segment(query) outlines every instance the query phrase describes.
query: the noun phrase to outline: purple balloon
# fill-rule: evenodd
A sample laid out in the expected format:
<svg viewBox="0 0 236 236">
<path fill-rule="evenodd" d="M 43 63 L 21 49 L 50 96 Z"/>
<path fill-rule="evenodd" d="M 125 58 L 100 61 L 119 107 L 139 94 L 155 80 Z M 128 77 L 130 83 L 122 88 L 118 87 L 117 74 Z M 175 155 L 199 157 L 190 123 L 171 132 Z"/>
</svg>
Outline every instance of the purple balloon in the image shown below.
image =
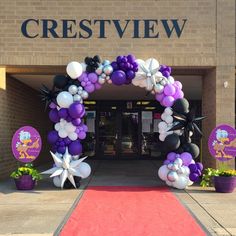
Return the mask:
<svg viewBox="0 0 236 236">
<path fill-rule="evenodd" d="M 86 133 L 84 131 L 80 131 L 78 135 L 78 138 L 82 140 L 86 138 Z"/>
<path fill-rule="evenodd" d="M 68 114 L 68 110 L 65 108 L 61 108 L 58 112 L 59 117 L 65 119 L 67 118 Z"/>
<path fill-rule="evenodd" d="M 174 84 L 175 85 L 180 89 L 182 89 L 182 83 L 179 81 L 175 81 Z"/>
<path fill-rule="evenodd" d="M 94 85 L 96 90 L 97 90 L 101 89 L 102 85 L 98 83 L 95 83 Z"/>
<path fill-rule="evenodd" d="M 72 120 L 72 119 L 69 115 L 66 119 L 67 122 L 71 122 Z"/>
<path fill-rule="evenodd" d="M 63 154 L 65 153 L 66 149 L 66 147 L 64 146 L 61 146 L 57 147 L 57 152 Z"/>
<path fill-rule="evenodd" d="M 71 117 L 75 119 L 77 118 L 81 118 L 82 116 L 83 111 L 84 113 L 84 107 L 81 103 L 77 102 L 73 102 L 75 103 L 71 104 L 68 110 Z"/>
<path fill-rule="evenodd" d="M 111 65 L 113 69 L 114 70 L 118 70 L 119 68 L 118 64 L 116 63 L 118 62 L 112 62 Z"/>
<path fill-rule="evenodd" d="M 123 56 L 118 56 L 116 59 L 117 62 L 120 63 L 122 62 Z"/>
<path fill-rule="evenodd" d="M 203 164 L 199 162 L 196 163 L 197 168 L 201 171 L 203 171 Z"/>
<path fill-rule="evenodd" d="M 126 80 L 126 76 L 125 72 L 121 70 L 116 70 L 118 71 L 114 71 L 111 76 L 112 83 L 116 85 L 120 85 L 124 84 Z"/>
<path fill-rule="evenodd" d="M 176 158 L 176 153 L 172 152 L 170 152 L 169 154 L 168 152 L 167 159 L 168 160 L 171 162 L 173 162 Z"/>
<path fill-rule="evenodd" d="M 165 86 L 164 91 L 165 95 L 169 96 L 173 96 L 175 94 L 176 90 L 174 86 L 170 84 L 169 84 Z"/>
<path fill-rule="evenodd" d="M 170 73 L 166 70 L 165 70 L 162 72 L 163 76 L 165 76 L 167 79 L 170 75 Z"/>
<path fill-rule="evenodd" d="M 88 78 L 92 83 L 96 83 L 98 81 L 98 77 L 96 73 L 90 73 L 88 74 Z"/>
<path fill-rule="evenodd" d="M 171 96 L 165 96 L 162 101 L 163 106 L 167 107 L 171 107 L 172 106 L 174 102 L 174 98 Z"/>
<path fill-rule="evenodd" d="M 194 173 L 190 173 L 189 178 L 192 182 L 196 182 L 200 179 L 199 178 L 198 174 Z"/>
<path fill-rule="evenodd" d="M 77 79 L 81 82 L 84 81 L 88 76 L 86 72 L 83 72 L 79 78 Z"/>
<path fill-rule="evenodd" d="M 68 147 L 68 150 L 71 155 L 77 155 L 81 154 L 82 150 L 82 146 L 80 142 L 77 140 L 72 142 L 71 142 Z"/>
<path fill-rule="evenodd" d="M 72 122 L 73 125 L 78 126 L 81 124 L 81 119 L 79 118 L 75 118 L 77 119 L 73 119 Z"/>
<path fill-rule="evenodd" d="M 57 131 L 53 130 L 54 131 L 50 131 L 48 134 L 47 139 L 48 143 L 53 144 L 57 142 L 58 138 L 59 138 L 58 133 Z"/>
<path fill-rule="evenodd" d="M 157 93 L 156 93 L 155 97 L 157 101 L 161 102 L 165 96 L 164 93 L 159 93 L 161 94 Z"/>
<path fill-rule="evenodd" d="M 89 93 L 91 93 L 95 91 L 95 87 L 94 84 L 91 84 L 84 87 L 84 89 Z"/>
<path fill-rule="evenodd" d="M 193 173 L 197 171 L 197 167 L 196 164 L 191 164 L 187 167 L 189 167 L 191 173 Z"/>
<path fill-rule="evenodd" d="M 182 90 L 178 88 L 175 93 L 173 97 L 174 97 L 175 100 L 180 99 L 182 99 L 184 96 L 184 94 Z"/>
<path fill-rule="evenodd" d="M 167 165 L 171 163 L 170 160 L 165 160 L 163 163 L 163 165 Z"/>
<path fill-rule="evenodd" d="M 186 152 L 185 152 L 181 154 L 180 157 L 182 159 L 183 163 L 183 165 L 188 166 L 189 166 L 192 160 L 192 155 L 190 153 Z"/>
<path fill-rule="evenodd" d="M 131 70 L 128 70 L 126 73 L 126 78 L 130 80 L 132 80 L 135 76 L 135 72 Z"/>
<path fill-rule="evenodd" d="M 57 107 L 57 105 L 53 102 L 51 102 L 49 106 L 52 110 L 53 109 Z"/>
<path fill-rule="evenodd" d="M 134 64 L 136 59 L 134 55 L 130 54 L 127 56 L 128 61 L 133 64 L 133 62 Z"/>
<path fill-rule="evenodd" d="M 81 125 L 83 126 L 81 126 L 83 131 L 86 132 L 88 131 L 88 126 L 84 124 Z"/>
<path fill-rule="evenodd" d="M 60 118 L 59 118 L 57 109 L 52 109 L 51 111 L 50 109 L 49 116 L 50 120 L 55 123 L 56 123 L 60 121 Z"/>
</svg>

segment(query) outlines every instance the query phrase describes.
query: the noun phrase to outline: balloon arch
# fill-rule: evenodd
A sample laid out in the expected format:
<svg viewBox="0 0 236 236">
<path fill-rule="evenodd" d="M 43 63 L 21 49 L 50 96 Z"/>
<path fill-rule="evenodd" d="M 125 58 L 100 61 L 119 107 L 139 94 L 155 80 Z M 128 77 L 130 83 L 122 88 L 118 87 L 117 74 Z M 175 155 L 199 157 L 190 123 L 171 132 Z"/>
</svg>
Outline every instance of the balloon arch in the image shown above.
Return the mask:
<svg viewBox="0 0 236 236">
<path fill-rule="evenodd" d="M 155 96 L 155 98 L 165 109 L 161 116 L 162 121 L 158 124 L 159 132 L 159 140 L 163 142 L 163 146 L 168 153 L 167 158 L 157 172 L 159 176 L 168 185 L 179 189 L 183 189 L 199 180 L 203 167 L 201 163 L 193 160 L 199 156 L 199 147 L 195 144 L 191 143 L 191 137 L 195 131 L 201 135 L 202 134 L 196 123 L 205 117 L 195 117 L 193 110 L 190 110 L 188 101 L 184 97 L 181 82 L 175 81 L 171 74 L 171 67 L 164 65 L 160 65 L 156 59 L 150 58 L 145 61 L 136 58 L 132 55 L 126 56 L 118 56 L 115 61 L 111 62 L 107 60 L 101 61 L 99 56 L 90 57 L 86 57 L 83 63 L 73 61 L 68 64 L 66 69 L 67 75 L 56 75 L 54 78 L 54 84 L 52 89 L 48 89 L 45 85 L 41 90 L 42 99 L 50 109 L 49 116 L 50 120 L 55 124 L 54 129 L 48 133 L 48 143 L 52 145 L 51 154 L 55 163 L 53 167 L 41 173 L 46 174 L 50 174 L 56 187 L 67 188 L 80 186 L 80 180 L 89 176 L 91 172 L 90 166 L 83 161 L 86 157 L 80 158 L 82 151 L 82 146 L 80 141 L 86 138 L 87 126 L 82 122 L 85 115 L 85 108 L 83 104 L 83 100 L 87 99 L 90 93 L 101 88 L 104 83 L 114 84 L 118 86 L 131 84 L 144 88 Z"/>
</svg>

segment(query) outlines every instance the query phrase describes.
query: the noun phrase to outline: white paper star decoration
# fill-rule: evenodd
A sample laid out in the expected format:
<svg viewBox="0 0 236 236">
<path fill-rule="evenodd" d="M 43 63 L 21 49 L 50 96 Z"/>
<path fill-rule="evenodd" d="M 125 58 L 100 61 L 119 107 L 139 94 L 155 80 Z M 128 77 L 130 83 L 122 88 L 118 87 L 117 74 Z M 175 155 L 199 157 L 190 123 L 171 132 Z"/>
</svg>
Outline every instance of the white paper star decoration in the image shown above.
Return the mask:
<svg viewBox="0 0 236 236">
<path fill-rule="evenodd" d="M 87 178 L 90 174 L 91 173 L 91 169 L 89 165 L 88 164 L 83 162 L 87 157 L 87 156 L 78 160 L 76 156 L 75 157 L 69 154 L 68 149 L 66 149 L 66 151 L 64 155 L 57 153 L 53 154 L 55 153 L 50 152 L 53 158 L 55 163 L 55 167 L 41 173 L 42 174 L 51 174 L 50 177 L 52 178 L 56 177 L 60 177 L 60 187 L 63 188 L 65 182 L 67 178 L 68 178 L 72 185 L 76 188 L 74 177 L 75 176 L 83 178 Z"/>
</svg>

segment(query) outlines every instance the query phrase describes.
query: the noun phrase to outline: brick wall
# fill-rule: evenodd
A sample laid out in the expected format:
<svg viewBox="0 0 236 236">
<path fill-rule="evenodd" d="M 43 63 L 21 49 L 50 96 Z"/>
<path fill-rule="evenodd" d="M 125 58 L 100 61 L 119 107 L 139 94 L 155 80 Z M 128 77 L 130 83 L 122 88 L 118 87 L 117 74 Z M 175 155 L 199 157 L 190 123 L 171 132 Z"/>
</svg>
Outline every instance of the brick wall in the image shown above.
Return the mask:
<svg viewBox="0 0 236 236">
<path fill-rule="evenodd" d="M 216 0 L 135 0 L 113 0 L 109 1 L 105 0 L 89 0 L 85 1 L 71 0 L 50 1 L 42 0 L 0 0 L 0 65 L 65 65 L 68 61 L 76 59 L 81 61 L 85 56 L 98 54 L 105 58 L 111 59 L 120 54 L 134 53 L 139 58 L 147 58 L 151 56 L 155 56 L 163 63 L 175 66 L 211 66 L 216 64 Z M 158 19 L 158 24 L 155 31 L 159 31 L 159 39 L 132 39 L 133 32 L 132 25 L 128 25 L 123 38 L 119 38 L 113 24 L 106 27 L 108 39 L 96 39 L 99 33 L 97 25 L 92 27 L 94 31 L 91 39 L 81 39 L 77 38 L 71 39 L 40 38 L 30 39 L 25 38 L 21 33 L 21 25 L 24 20 L 29 18 L 40 19 L 54 19 L 59 21 L 62 19 L 74 19 L 78 21 L 84 19 L 118 19 L 122 20 L 129 19 Z M 169 40 L 161 24 L 160 19 L 184 19 L 188 19 L 182 35 L 179 39 L 175 33 Z M 35 24 L 28 28 L 31 33 L 38 32 Z M 79 32 L 79 25 L 74 27 L 73 32 Z M 141 22 L 140 29 L 141 35 L 143 35 L 143 25 Z M 61 32 L 61 25 L 58 25 L 58 32 Z M 39 34 L 42 30 L 39 27 Z M 125 25 L 123 21 L 122 28 Z M 224 24 L 228 24 L 226 20 Z"/>
<path fill-rule="evenodd" d="M 42 138 L 43 144 L 43 148 L 41 153 L 36 162 L 35 160 L 35 165 L 37 165 L 44 162 L 44 163 L 51 160 L 51 158 L 47 149 L 46 140 L 46 134 L 50 128 L 51 124 L 48 119 L 47 112 L 44 112 L 44 108 L 41 103 L 37 91 L 14 79 L 7 76 L 6 85 L 6 90 L 0 89 L 0 154 L 0 178 L 3 178 L 9 176 L 9 173 L 17 166 L 17 162 L 13 156 L 11 149 L 11 140 L 12 136 L 17 129 L 25 125 L 30 125 L 36 128 L 39 132 Z"/>
</svg>

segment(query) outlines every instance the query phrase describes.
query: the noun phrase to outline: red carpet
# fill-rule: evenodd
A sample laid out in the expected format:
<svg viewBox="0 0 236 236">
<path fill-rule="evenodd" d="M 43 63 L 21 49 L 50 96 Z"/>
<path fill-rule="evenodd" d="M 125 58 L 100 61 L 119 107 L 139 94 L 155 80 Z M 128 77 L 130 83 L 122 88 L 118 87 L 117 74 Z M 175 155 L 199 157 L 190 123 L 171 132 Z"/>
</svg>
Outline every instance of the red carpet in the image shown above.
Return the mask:
<svg viewBox="0 0 236 236">
<path fill-rule="evenodd" d="M 174 195 L 170 192 L 168 188 L 150 187 L 89 187 L 85 192 L 80 201 L 62 230 L 60 235 L 65 236 L 151 236 L 191 236 L 189 235 L 198 236 L 206 235 L 191 215 L 180 203 Z"/>
</svg>

